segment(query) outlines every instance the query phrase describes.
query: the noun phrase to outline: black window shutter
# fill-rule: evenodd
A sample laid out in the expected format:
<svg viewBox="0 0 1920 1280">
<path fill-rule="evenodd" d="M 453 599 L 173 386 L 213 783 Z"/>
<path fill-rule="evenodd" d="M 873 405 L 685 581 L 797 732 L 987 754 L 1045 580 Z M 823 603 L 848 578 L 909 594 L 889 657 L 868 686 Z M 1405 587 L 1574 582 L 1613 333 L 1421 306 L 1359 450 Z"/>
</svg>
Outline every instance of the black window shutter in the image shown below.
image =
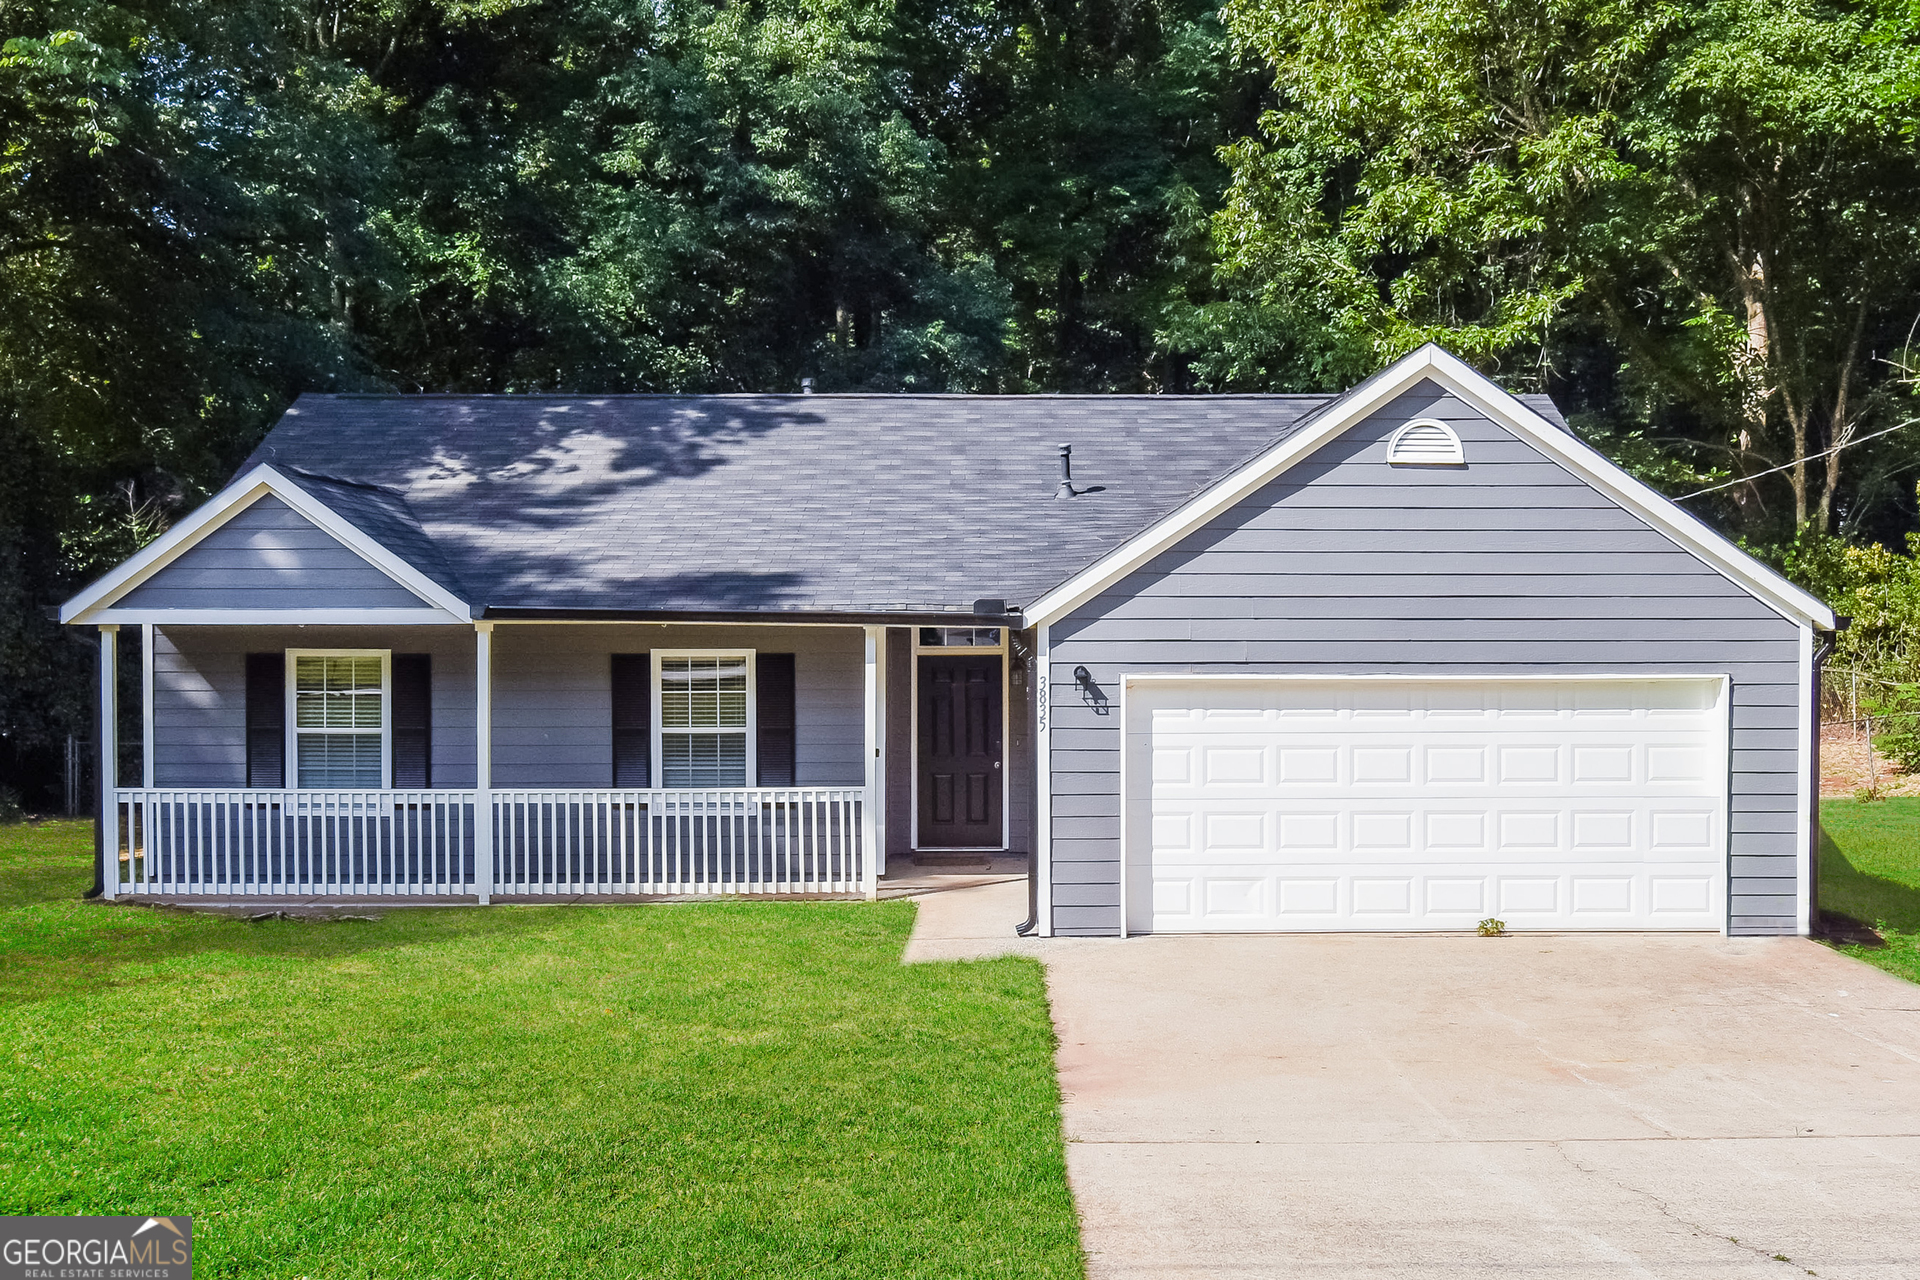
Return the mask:
<svg viewBox="0 0 1920 1280">
<path fill-rule="evenodd" d="M 279 789 L 285 787 L 285 656 L 282 652 L 248 653 L 245 659 L 245 703 L 246 787 Z"/>
<path fill-rule="evenodd" d="M 391 657 L 391 785 L 397 789 L 425 789 L 431 787 L 431 659 L 429 654 L 396 654 Z"/>
<path fill-rule="evenodd" d="M 795 658 L 793 654 L 759 653 L 756 658 L 757 783 L 764 786 L 790 786 L 795 784 L 796 716 L 795 707 Z"/>
<path fill-rule="evenodd" d="M 611 655 L 612 727 L 612 786 L 642 788 L 651 786 L 651 667 L 649 653 Z"/>
</svg>

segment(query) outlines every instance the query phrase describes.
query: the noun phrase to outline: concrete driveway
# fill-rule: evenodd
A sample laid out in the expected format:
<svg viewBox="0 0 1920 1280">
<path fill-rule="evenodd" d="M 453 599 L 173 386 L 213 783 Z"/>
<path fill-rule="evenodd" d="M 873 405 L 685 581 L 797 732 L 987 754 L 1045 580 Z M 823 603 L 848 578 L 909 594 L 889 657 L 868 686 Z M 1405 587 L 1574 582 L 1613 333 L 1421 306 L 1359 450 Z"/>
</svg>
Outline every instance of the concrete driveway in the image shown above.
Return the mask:
<svg viewBox="0 0 1920 1280">
<path fill-rule="evenodd" d="M 1025 944 L 1049 966 L 1071 1175 L 1092 1277 L 1386 1276 L 1920 1277 L 1920 989 L 1802 940 L 1672 935 L 1525 935 L 1512 937 L 1297 935 Z M 931 932 L 984 934 L 1011 888 L 991 885 L 924 910 Z M 927 957 L 993 950 L 957 937 L 917 939 Z"/>
</svg>

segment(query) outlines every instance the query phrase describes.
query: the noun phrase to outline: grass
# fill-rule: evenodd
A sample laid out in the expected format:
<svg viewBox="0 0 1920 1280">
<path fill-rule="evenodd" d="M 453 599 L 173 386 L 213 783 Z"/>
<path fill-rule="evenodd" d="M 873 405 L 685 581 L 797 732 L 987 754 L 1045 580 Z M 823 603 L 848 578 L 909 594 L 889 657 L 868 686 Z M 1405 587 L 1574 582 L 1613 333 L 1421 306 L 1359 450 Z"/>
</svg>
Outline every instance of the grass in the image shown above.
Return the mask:
<svg viewBox="0 0 1920 1280">
<path fill-rule="evenodd" d="M 1079 1277 L 1082 1268 L 1064 1164 L 1042 972 L 1030 959 L 903 967 L 898 960 L 914 911 L 910 904 L 728 903 L 655 907 L 438 909 L 391 912 L 378 921 L 236 920 L 77 900 L 91 878 L 86 824 L 0 826 L 0 1214 L 193 1214 L 197 1276 L 346 1277 Z"/>
<path fill-rule="evenodd" d="M 1843 951 L 1910 980 L 1920 983 L 1920 798 L 1897 798 L 1871 802 L 1842 799 L 1824 801 L 1821 810 L 1823 835 L 1820 865 L 1819 901 L 1823 912 L 1834 912 L 1876 927 L 1886 946 L 1841 945 Z"/>
</svg>

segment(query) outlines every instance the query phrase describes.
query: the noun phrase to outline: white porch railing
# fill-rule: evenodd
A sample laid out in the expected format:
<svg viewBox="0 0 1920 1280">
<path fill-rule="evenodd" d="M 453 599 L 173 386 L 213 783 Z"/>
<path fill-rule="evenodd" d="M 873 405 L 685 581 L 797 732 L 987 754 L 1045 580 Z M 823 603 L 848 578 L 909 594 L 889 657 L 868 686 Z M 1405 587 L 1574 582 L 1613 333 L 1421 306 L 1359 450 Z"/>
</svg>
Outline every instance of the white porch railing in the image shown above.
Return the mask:
<svg viewBox="0 0 1920 1280">
<path fill-rule="evenodd" d="M 242 897 L 346 894 L 367 896 L 468 894 L 476 891 L 475 791 L 369 791 L 141 788 L 116 790 L 116 830 L 108 839 L 118 852 L 119 893 Z"/>
<path fill-rule="evenodd" d="M 492 793 L 496 874 L 493 892 L 504 895 L 645 894 L 851 894 L 863 890 L 862 787 L 701 790 L 496 790 Z"/>
<path fill-rule="evenodd" d="M 472 790 L 358 791 L 136 788 L 115 791 L 113 844 L 121 894 L 244 897 L 327 895 L 394 896 L 491 894 L 511 896 L 763 894 L 854 894 L 865 887 L 864 788 L 770 788 L 703 790 L 495 789 L 490 796 L 490 819 L 484 832 L 475 829 L 482 793 Z"/>
</svg>

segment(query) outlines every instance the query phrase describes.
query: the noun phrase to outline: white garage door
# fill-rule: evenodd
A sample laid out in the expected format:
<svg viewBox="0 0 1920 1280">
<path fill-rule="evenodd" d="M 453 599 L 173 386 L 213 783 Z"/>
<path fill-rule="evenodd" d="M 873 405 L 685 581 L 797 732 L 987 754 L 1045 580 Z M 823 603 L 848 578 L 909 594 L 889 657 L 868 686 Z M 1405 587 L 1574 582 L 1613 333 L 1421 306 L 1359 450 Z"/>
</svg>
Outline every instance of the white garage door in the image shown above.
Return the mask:
<svg viewBox="0 0 1920 1280">
<path fill-rule="evenodd" d="M 1131 681 L 1127 695 L 1127 915 L 1129 932 L 1462 929 L 1490 916 L 1524 929 L 1721 929 L 1724 921 L 1727 754 L 1723 681 L 1717 678 L 1466 681 L 1216 679 Z"/>
</svg>

